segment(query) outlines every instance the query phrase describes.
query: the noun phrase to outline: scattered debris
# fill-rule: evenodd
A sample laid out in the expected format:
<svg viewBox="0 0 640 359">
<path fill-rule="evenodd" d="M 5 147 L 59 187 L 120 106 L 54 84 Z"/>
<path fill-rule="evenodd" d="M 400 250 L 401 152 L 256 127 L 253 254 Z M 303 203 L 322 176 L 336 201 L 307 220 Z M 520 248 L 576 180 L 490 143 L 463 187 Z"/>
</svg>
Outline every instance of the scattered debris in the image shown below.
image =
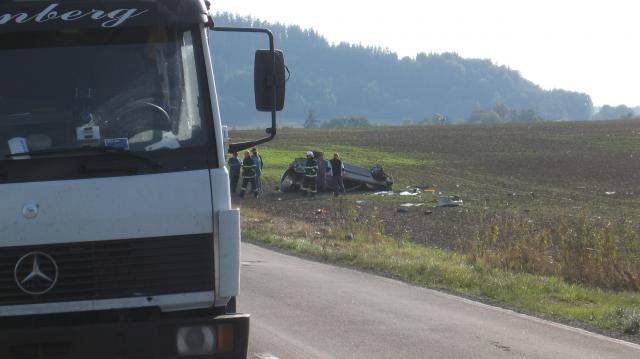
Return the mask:
<svg viewBox="0 0 640 359">
<path fill-rule="evenodd" d="M 423 203 L 403 203 L 399 205 L 402 207 L 417 207 L 422 206 L 425 204 Z"/>
<path fill-rule="evenodd" d="M 400 192 L 387 191 L 383 191 L 375 192 L 374 195 L 385 196 L 391 196 L 395 195 L 406 196 L 416 196 L 422 193 L 421 189 L 416 187 L 417 188 L 407 187 L 407 190 Z M 435 190 L 431 189 L 428 189 L 424 191 L 426 192 L 435 193 Z"/>
<path fill-rule="evenodd" d="M 353 233 L 348 233 L 346 234 L 344 239 L 348 241 L 352 241 L 354 240 L 354 236 Z"/>
<path fill-rule="evenodd" d="M 374 195 L 384 196 L 388 196 L 395 195 L 395 193 L 391 191 L 378 191 L 380 192 L 375 192 Z"/>
<path fill-rule="evenodd" d="M 428 210 L 427 210 L 423 212 L 425 215 L 431 215 L 433 212 L 434 211 Z"/>
<path fill-rule="evenodd" d="M 448 196 L 439 196 L 437 200 L 438 206 L 439 207 L 453 207 L 462 206 L 463 204 L 463 200 L 458 196 L 454 195 L 450 195 Z"/>
<path fill-rule="evenodd" d="M 411 191 L 404 191 L 399 193 L 400 196 L 415 196 L 420 194 L 421 192 L 419 190 L 415 189 L 416 190 L 409 192 Z"/>
<path fill-rule="evenodd" d="M 355 203 L 359 204 L 363 204 L 366 202 L 362 200 L 356 200 Z"/>
<path fill-rule="evenodd" d="M 316 210 L 316 214 L 318 214 L 322 215 L 326 214 L 327 211 L 326 208 L 320 208 Z"/>
<path fill-rule="evenodd" d="M 606 191 L 605 194 L 608 195 L 613 195 L 617 193 L 614 191 Z"/>
<path fill-rule="evenodd" d="M 401 208 L 397 208 L 397 212 L 404 213 L 410 212 L 409 211 L 409 209 L 405 207 L 399 207 Z"/>
</svg>

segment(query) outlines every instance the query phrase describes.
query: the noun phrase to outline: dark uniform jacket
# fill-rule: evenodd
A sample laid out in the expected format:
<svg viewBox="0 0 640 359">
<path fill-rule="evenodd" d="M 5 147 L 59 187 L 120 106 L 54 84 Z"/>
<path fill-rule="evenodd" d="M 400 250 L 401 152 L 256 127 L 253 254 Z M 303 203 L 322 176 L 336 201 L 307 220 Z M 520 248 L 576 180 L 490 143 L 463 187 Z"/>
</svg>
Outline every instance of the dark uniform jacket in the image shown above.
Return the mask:
<svg viewBox="0 0 640 359">
<path fill-rule="evenodd" d="M 244 158 L 243 162 L 242 163 L 242 176 L 245 178 L 251 178 L 256 176 L 256 168 L 255 163 L 253 159 L 249 157 L 250 158 Z"/>
<path fill-rule="evenodd" d="M 311 158 L 310 158 L 306 160 L 305 169 L 305 176 L 308 177 L 316 177 L 318 173 L 318 165 L 315 159 Z"/>
</svg>

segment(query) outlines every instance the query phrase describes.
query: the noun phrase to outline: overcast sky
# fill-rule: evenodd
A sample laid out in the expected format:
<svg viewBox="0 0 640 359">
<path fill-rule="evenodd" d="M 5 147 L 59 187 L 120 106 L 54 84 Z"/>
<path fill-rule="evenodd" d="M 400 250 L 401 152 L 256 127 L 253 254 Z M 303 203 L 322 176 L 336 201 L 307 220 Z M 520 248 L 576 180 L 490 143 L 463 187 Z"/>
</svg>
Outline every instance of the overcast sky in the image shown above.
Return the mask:
<svg viewBox="0 0 640 359">
<path fill-rule="evenodd" d="M 365 1 L 333 0 L 315 1 L 295 0 L 211 0 L 217 11 L 251 16 L 263 20 L 314 29 L 332 43 L 346 42 L 387 48 L 401 56 L 415 57 L 418 52 L 455 52 L 467 58 L 485 58 L 519 71 L 523 76 L 546 89 L 559 88 L 589 93 L 595 105 L 602 104 L 640 106 L 640 25 L 640 2 L 632 0 L 482 0 L 425 0 Z"/>
</svg>

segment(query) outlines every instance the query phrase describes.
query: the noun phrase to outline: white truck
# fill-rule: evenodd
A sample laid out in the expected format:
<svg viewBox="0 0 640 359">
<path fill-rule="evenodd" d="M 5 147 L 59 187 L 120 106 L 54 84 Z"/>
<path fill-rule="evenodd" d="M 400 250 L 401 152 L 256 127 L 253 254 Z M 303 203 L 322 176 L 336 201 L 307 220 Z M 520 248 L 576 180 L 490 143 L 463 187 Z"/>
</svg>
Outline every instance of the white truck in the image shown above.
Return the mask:
<svg viewBox="0 0 640 359">
<path fill-rule="evenodd" d="M 271 32 L 261 29 L 215 27 L 209 0 L 3 0 L 0 4 L 0 358 L 157 358 L 246 358 L 249 329 L 249 315 L 236 313 L 235 300 L 239 290 L 240 245 L 240 213 L 232 207 L 224 152 L 241 150 L 271 140 L 276 134 L 276 112 L 284 108 L 285 68 L 282 52 L 275 49 Z M 271 112 L 271 123 L 264 138 L 224 146 L 211 57 L 212 31 L 254 32 L 269 40 L 269 49 L 255 51 L 255 97 L 257 110 Z"/>
</svg>

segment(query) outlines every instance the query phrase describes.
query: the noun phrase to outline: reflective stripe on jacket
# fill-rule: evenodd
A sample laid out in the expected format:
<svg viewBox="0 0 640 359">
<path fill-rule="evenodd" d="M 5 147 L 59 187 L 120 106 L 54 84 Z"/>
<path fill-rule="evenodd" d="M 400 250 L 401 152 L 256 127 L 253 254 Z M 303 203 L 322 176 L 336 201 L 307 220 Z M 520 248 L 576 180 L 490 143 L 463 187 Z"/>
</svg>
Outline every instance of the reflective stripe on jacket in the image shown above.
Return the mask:
<svg viewBox="0 0 640 359">
<path fill-rule="evenodd" d="M 242 176 L 245 178 L 252 178 L 256 176 L 256 166 L 254 161 L 250 158 L 245 158 L 242 163 Z"/>
<path fill-rule="evenodd" d="M 317 177 L 318 171 L 318 167 L 317 162 L 313 159 L 309 159 L 306 161 L 305 168 L 305 176 L 308 177 Z"/>
</svg>

